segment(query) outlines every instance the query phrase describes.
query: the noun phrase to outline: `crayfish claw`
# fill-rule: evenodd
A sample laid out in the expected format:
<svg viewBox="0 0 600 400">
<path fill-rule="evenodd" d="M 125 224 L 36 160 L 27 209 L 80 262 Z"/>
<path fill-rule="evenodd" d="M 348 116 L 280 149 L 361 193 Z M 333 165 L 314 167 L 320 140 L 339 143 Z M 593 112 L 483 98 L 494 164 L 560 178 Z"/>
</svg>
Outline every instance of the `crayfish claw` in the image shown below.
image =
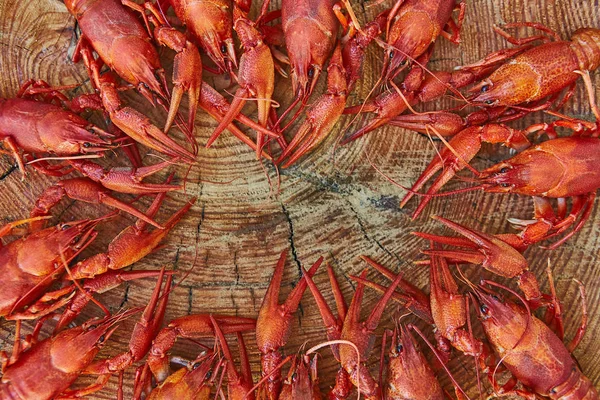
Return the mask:
<svg viewBox="0 0 600 400">
<path fill-rule="evenodd" d="M 184 92 L 187 92 L 189 100 L 188 123 L 188 129 L 193 133 L 194 122 L 201 94 L 202 78 L 202 62 L 197 48 L 190 42 L 186 41 L 185 46 L 175 57 L 173 75 L 173 81 L 174 85 L 171 98 L 167 119 L 165 124 L 164 133 L 169 130 L 176 117 L 179 106 Z"/>
</svg>

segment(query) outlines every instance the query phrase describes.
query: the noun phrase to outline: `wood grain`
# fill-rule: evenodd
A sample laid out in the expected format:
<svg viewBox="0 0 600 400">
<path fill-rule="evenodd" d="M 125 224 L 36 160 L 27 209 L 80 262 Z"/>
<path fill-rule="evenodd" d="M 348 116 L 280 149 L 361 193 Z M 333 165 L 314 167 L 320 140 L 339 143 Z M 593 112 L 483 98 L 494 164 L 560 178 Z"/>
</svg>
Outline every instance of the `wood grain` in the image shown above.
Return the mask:
<svg viewBox="0 0 600 400">
<path fill-rule="evenodd" d="M 291 248 L 285 272 L 282 297 L 298 282 L 300 265 L 307 267 L 322 254 L 338 273 L 344 295 L 349 301 L 355 288 L 349 277 L 367 266 L 357 258 L 363 253 L 404 274 L 407 279 L 425 289 L 429 283 L 427 269 L 412 264 L 426 244 L 409 233 L 413 231 L 444 232 L 427 216 L 436 214 L 490 233 L 511 232 L 508 217 L 529 218 L 533 209 L 530 198 L 474 192 L 433 200 L 421 218 L 412 222 L 409 216 L 416 203 L 410 202 L 407 209 L 397 208 L 404 191 L 384 180 L 369 164 L 369 159 L 401 185 L 411 185 L 436 152 L 426 137 L 388 126 L 334 152 L 330 142 L 298 165 L 280 172 L 280 185 L 273 165 L 257 162 L 253 152 L 226 132 L 209 151 L 201 147 L 197 165 L 189 172 L 185 193 L 170 195 L 158 217 L 162 222 L 192 196 L 198 197 L 198 202 L 167 239 L 165 247 L 135 265 L 135 269 L 152 269 L 165 265 L 183 271 L 193 268 L 193 272 L 172 291 L 166 319 L 191 313 L 212 312 L 255 317 L 280 252 Z M 55 85 L 87 82 L 83 65 L 73 64 L 70 57 L 76 41 L 75 22 L 59 0 L 20 1 L 0 0 L 0 97 L 14 97 L 21 83 L 30 78 L 43 79 Z M 579 27 L 600 27 L 598 0 L 476 0 L 469 2 L 460 47 L 439 40 L 430 67 L 442 70 L 477 60 L 494 50 L 506 47 L 506 43 L 491 31 L 491 25 L 520 21 L 540 21 L 566 38 Z M 547 290 L 545 267 L 550 259 L 559 296 L 563 301 L 568 338 L 574 334 L 580 319 L 580 305 L 575 278 L 585 283 L 588 296 L 589 330 L 575 354 L 584 372 L 597 384 L 600 380 L 600 336 L 595 334 L 600 328 L 600 271 L 597 266 L 600 240 L 600 216 L 596 207 L 584 229 L 559 249 L 550 251 L 535 247 L 525 252 L 532 269 Z M 6 221 L 26 217 L 35 199 L 54 179 L 31 173 L 24 181 L 7 157 L 0 158 L 0 219 Z M 306 295 L 293 327 L 294 332 L 285 349 L 289 353 L 325 340 L 323 326 L 312 299 Z M 142 280 L 115 289 L 99 297 L 113 311 L 145 304 L 154 285 L 153 280 Z M 350 101 L 354 104 L 366 97 L 381 69 L 381 51 L 373 46 L 366 56 L 367 69 Z M 451 370 L 471 396 L 478 396 L 472 359 L 459 356 L 450 363 Z M 108 210 L 65 200 L 53 214 L 65 221 L 100 215 Z M 101 227 L 101 236 L 85 254 L 104 251 L 109 240 L 134 220 L 125 215 L 116 222 Z M 133 320 L 126 320 L 102 352 L 103 357 L 126 351 Z M 580 86 L 565 110 L 570 115 L 591 119 L 584 91 Z M 473 164 L 478 170 L 509 156 L 507 151 L 487 146 Z M 330 387 L 337 366 L 327 350 L 320 360 L 322 389 Z M 203 146 L 217 123 L 201 112 L 196 121 L 197 141 Z M 153 109 L 135 93 L 127 93 L 126 102 L 163 122 L 164 114 Z M 8 351 L 14 338 L 14 324 L 2 320 L 0 327 L 0 347 Z M 381 9 L 356 3 L 355 10 L 362 21 L 373 18 Z M 196 345 L 180 343 L 172 353 L 192 359 L 199 350 Z M 274 97 L 287 105 L 290 91 L 287 82 L 280 81 Z M 259 374 L 258 354 L 254 340 L 247 336 L 254 373 Z M 112 378 L 108 387 L 91 398 L 115 398 L 116 378 Z M 314 279 L 332 303 L 324 269 Z M 364 302 L 364 315 L 379 297 L 367 290 Z M 98 309 L 90 305 L 77 321 L 81 322 L 100 314 Z M 131 398 L 133 369 L 125 374 L 125 397 Z M 111 155 L 106 165 L 122 165 L 125 161 Z M 457 104 L 448 98 L 434 105 L 438 108 Z M 174 53 L 162 50 L 167 69 Z M 339 136 L 351 119 L 346 117 L 335 133 Z M 489 274 L 469 268 L 472 279 Z M 523 126 L 541 119 L 538 115 L 518 123 Z M 152 199 L 142 199 L 137 205 L 146 207 Z M 593 82 L 600 85 L 600 74 L 593 73 Z M 440 376 L 447 389 L 451 388 L 447 377 Z M 381 327 L 391 327 L 390 319 L 386 317 Z M 147 155 L 145 163 L 156 162 L 157 158 Z M 378 347 L 370 361 L 377 364 Z"/>
</svg>

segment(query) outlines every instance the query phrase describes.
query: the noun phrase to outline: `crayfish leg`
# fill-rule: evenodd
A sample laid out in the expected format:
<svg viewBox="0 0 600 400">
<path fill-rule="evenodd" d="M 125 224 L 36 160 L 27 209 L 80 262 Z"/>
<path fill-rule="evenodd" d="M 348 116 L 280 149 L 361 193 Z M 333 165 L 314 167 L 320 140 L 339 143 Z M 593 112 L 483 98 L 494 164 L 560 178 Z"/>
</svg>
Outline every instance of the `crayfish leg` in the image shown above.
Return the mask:
<svg viewBox="0 0 600 400">
<path fill-rule="evenodd" d="M 14 158 L 16 162 L 18 167 L 22 174 L 22 180 L 24 180 L 26 176 L 26 172 L 24 163 L 22 158 L 18 150 L 18 148 L 14 140 L 10 137 L 7 137 L 2 141 L 6 144 Z"/>
</svg>

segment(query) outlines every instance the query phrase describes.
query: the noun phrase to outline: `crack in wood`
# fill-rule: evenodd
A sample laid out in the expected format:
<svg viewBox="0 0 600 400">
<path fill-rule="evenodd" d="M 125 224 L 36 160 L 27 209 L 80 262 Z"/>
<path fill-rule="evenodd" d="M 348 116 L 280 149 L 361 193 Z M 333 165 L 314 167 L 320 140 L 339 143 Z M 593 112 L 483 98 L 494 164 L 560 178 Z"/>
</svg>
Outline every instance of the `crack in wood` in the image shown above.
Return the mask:
<svg viewBox="0 0 600 400">
<path fill-rule="evenodd" d="M 192 314 L 193 298 L 193 289 L 194 288 L 190 287 L 188 289 L 188 305 L 187 314 L 190 315 Z"/>
<path fill-rule="evenodd" d="M 289 213 L 283 202 L 280 202 L 281 207 L 282 211 L 286 218 L 288 224 L 289 230 L 288 240 L 291 248 L 292 256 L 297 266 L 299 275 L 301 278 L 302 274 L 302 267 L 301 263 L 298 258 L 296 249 L 294 241 L 294 232 L 293 223 Z"/>
<path fill-rule="evenodd" d="M 130 286 L 128 282 L 125 282 L 125 286 L 124 295 L 122 300 L 119 306 L 119 308 L 123 308 L 124 306 L 128 301 L 128 295 L 130 288 Z"/>
<path fill-rule="evenodd" d="M 72 200 L 58 215 L 57 217 L 59 221 L 61 221 L 64 214 L 75 204 L 77 200 Z"/>
<path fill-rule="evenodd" d="M 16 164 L 13 164 L 10 168 L 1 175 L 0 176 L 0 181 L 2 181 L 9 177 L 14 171 L 18 168 Z"/>
<path fill-rule="evenodd" d="M 178 265 L 180 254 L 180 249 L 181 248 L 177 247 L 174 259 L 173 269 L 174 271 L 178 269 Z"/>
<path fill-rule="evenodd" d="M 200 219 L 197 225 L 196 226 L 196 235 L 195 239 L 196 247 L 195 245 L 196 252 L 197 252 L 199 245 L 201 230 L 205 217 L 205 203 L 202 203 L 202 207 L 201 212 Z"/>
<path fill-rule="evenodd" d="M 234 252 L 233 264 L 234 262 L 234 268 L 235 278 L 236 276 L 235 284 L 236 286 L 239 285 L 240 275 L 239 270 L 239 266 L 237 263 L 237 255 L 238 253 L 236 249 Z"/>
<path fill-rule="evenodd" d="M 289 227 L 289 231 L 288 242 L 289 240 L 292 256 L 296 264 L 298 269 L 299 279 L 302 279 L 303 274 L 302 271 L 302 266 L 300 261 L 298 258 L 296 249 L 294 241 L 294 232 L 293 223 L 290 215 L 284 203 L 280 202 L 281 208 L 282 206 L 282 211 L 285 216 Z M 298 323 L 301 328 L 302 325 L 302 318 L 304 315 L 302 304 L 303 303 L 299 303 L 297 315 L 298 319 Z M 295 287 L 295 283 L 291 283 L 292 286 Z"/>
<path fill-rule="evenodd" d="M 230 298 L 235 311 L 235 316 L 238 316 L 239 314 L 238 306 L 237 306 L 234 295 L 233 290 L 230 290 Z"/>
<path fill-rule="evenodd" d="M 256 298 L 254 289 L 251 285 L 249 288 L 249 290 L 251 299 L 253 307 L 253 309 L 256 313 L 257 310 L 256 303 Z"/>
</svg>

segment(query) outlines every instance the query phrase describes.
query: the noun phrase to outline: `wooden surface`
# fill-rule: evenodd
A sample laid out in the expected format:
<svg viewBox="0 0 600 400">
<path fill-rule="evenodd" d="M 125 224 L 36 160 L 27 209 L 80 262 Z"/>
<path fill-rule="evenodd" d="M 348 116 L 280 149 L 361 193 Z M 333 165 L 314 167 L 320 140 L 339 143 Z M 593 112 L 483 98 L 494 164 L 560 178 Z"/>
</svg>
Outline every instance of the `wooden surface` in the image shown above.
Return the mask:
<svg viewBox="0 0 600 400">
<path fill-rule="evenodd" d="M 489 233 L 512 232 L 507 217 L 530 218 L 533 207 L 530 198 L 474 192 L 434 200 L 417 222 L 408 218 L 416 203 L 412 201 L 404 211 L 397 207 L 404 192 L 386 181 L 369 164 L 369 160 L 402 185 L 411 185 L 436 152 L 426 137 L 389 126 L 334 152 L 331 145 L 318 151 L 293 168 L 281 172 L 281 183 L 278 188 L 275 167 L 257 162 L 252 151 L 225 132 L 210 151 L 201 148 L 197 164 L 190 172 L 186 192 L 171 195 L 157 217 L 162 222 L 190 197 L 199 197 L 195 206 L 169 236 L 164 248 L 133 266 L 137 269 L 157 268 L 165 264 L 179 270 L 195 269 L 171 294 L 166 320 L 191 313 L 212 312 L 255 317 L 280 251 L 290 249 L 283 282 L 282 297 L 298 282 L 300 264 L 307 267 L 322 254 L 338 273 L 344 295 L 350 300 L 355 287 L 348 277 L 367 267 L 357 257 L 364 253 L 399 272 L 422 288 L 428 285 L 428 269 L 412 265 L 426 244 L 409 233 L 413 231 L 444 232 L 428 215 L 438 214 Z M 43 79 L 55 85 L 86 82 L 84 67 L 70 61 L 75 42 L 75 22 L 59 0 L 18 1 L 0 0 L 0 97 L 14 97 L 21 82 L 31 78 Z M 430 66 L 435 69 L 447 69 L 476 60 L 508 44 L 491 32 L 491 25 L 519 21 L 539 21 L 554 29 L 564 38 L 579 27 L 600 27 L 598 0 L 469 0 L 460 47 L 439 40 Z M 560 298 L 564 303 L 567 338 L 574 334 L 580 318 L 580 303 L 574 278 L 584 282 L 588 292 L 589 330 L 575 354 L 584 372 L 598 385 L 600 381 L 600 335 L 600 273 L 598 255 L 600 216 L 596 206 L 590 220 L 581 232 L 557 250 L 549 251 L 535 247 L 525 252 L 533 271 L 547 290 L 544 269 L 550 259 Z M 0 217 L 4 222 L 25 217 L 37 196 L 54 180 L 32 172 L 24 182 L 7 157 L 1 157 L 0 164 Z M 293 333 L 285 349 L 289 353 L 325 340 L 323 326 L 312 299 L 305 295 L 300 313 L 293 323 Z M 112 311 L 145 304 L 155 283 L 150 279 L 124 285 L 99 297 Z M 355 105 L 368 93 L 381 68 L 381 50 L 374 47 L 368 52 L 366 73 L 350 100 Z M 65 221 L 104 214 L 108 210 L 66 200 L 53 213 Z M 458 356 L 449 366 L 468 393 L 477 397 L 473 360 Z M 112 237 L 135 220 L 125 215 L 116 222 L 100 226 L 101 236 L 86 254 L 103 251 Z M 133 320 L 127 320 L 100 354 L 108 357 L 126 349 Z M 568 106 L 565 113 L 591 119 L 581 84 Z M 320 364 L 322 388 L 328 388 L 337 367 L 328 350 L 323 350 Z M 479 170 L 509 156 L 507 151 L 489 147 L 472 164 Z M 200 111 L 195 125 L 199 144 L 203 145 L 217 124 Z M 125 95 L 128 103 L 163 122 L 164 118 L 134 93 Z M 13 340 L 13 323 L 0 321 L 0 347 L 8 351 Z M 173 353 L 191 359 L 200 348 L 186 343 L 178 344 Z M 328 300 L 332 302 L 324 267 L 314 278 Z M 290 90 L 287 82 L 280 81 L 274 97 L 287 105 Z M 382 7 L 367 9 L 357 3 L 355 8 L 361 22 L 373 17 Z M 258 374 L 258 353 L 253 339 L 247 335 L 254 371 Z M 92 398 L 115 398 L 115 377 L 107 388 Z M 368 310 L 379 296 L 367 289 L 363 307 Z M 77 321 L 100 315 L 99 310 L 90 305 Z M 130 397 L 133 369 L 126 373 L 125 398 Z M 390 307 L 381 327 L 390 327 L 394 310 Z M 469 268 L 472 279 L 491 274 Z M 127 162 L 111 156 L 106 165 L 122 165 Z M 379 353 L 379 339 L 370 363 L 375 364 Z M 174 53 L 163 51 L 167 66 Z M 450 389 L 448 378 L 440 373 L 440 380 Z M 145 163 L 157 162 L 157 157 L 146 156 Z M 351 121 L 346 118 L 335 133 L 341 135 L 341 127 Z M 599 86 L 600 74 L 594 73 L 593 80 Z M 143 199 L 138 206 L 147 206 L 151 199 Z M 521 125 L 540 120 L 536 115 Z M 438 107 L 455 104 L 446 99 Z M 465 185 L 459 182 L 448 187 Z"/>
</svg>

